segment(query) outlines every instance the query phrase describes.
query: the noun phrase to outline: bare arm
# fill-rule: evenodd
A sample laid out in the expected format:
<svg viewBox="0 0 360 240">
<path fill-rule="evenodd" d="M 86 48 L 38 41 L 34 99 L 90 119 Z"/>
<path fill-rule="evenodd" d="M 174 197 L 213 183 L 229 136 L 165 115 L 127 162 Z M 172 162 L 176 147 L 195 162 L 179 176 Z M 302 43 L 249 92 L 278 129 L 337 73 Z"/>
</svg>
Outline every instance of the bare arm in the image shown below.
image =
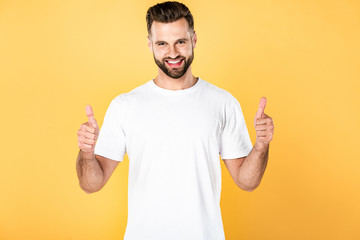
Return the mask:
<svg viewBox="0 0 360 240">
<path fill-rule="evenodd" d="M 103 187 L 103 178 L 104 180 L 103 174 L 104 176 L 103 171 L 99 163 L 96 159 L 94 153 L 85 153 L 80 150 L 77 159 L 76 164 L 76 168 L 80 186 L 86 193 L 90 193 L 98 191 Z"/>
<path fill-rule="evenodd" d="M 80 150 L 77 159 L 76 164 L 76 168 L 80 186 L 86 193 L 92 193 L 101 190 L 107 182 L 115 169 L 120 162 L 109 159 L 98 155 L 94 155 L 93 153 L 87 153 Z"/>
<path fill-rule="evenodd" d="M 263 150 L 258 150 L 255 146 L 250 153 L 245 159 L 239 169 L 238 175 L 239 183 L 242 189 L 244 189 L 248 191 L 252 191 L 258 187 L 264 174 L 267 165 L 269 153 L 269 147 Z"/>
<path fill-rule="evenodd" d="M 77 157 L 76 164 L 76 168 L 80 186 L 86 193 L 92 193 L 98 191 L 103 188 L 103 187 L 109 179 L 119 162 L 94 154 L 94 150 L 96 141 L 99 133 L 99 129 L 90 106 L 87 106 L 86 111 L 89 121 L 81 125 L 78 131 L 78 145 L 80 149 Z"/>
<path fill-rule="evenodd" d="M 248 156 L 240 158 L 232 159 L 223 159 L 226 166 L 229 172 L 237 186 L 242 189 L 246 191 L 250 192 L 256 189 L 259 185 L 264 174 L 267 165 L 268 159 L 269 147 L 265 152 L 263 151 L 256 150 L 255 146 Z"/>
<path fill-rule="evenodd" d="M 273 135 L 274 127 L 272 118 L 265 114 L 264 115 L 264 110 L 266 103 L 266 99 L 262 98 L 260 102 L 259 108 L 256 114 L 254 122 L 256 133 L 256 142 L 252 150 L 248 156 L 240 158 L 232 159 L 224 159 L 224 162 L 232 177 L 236 184 L 242 189 L 250 192 L 258 187 L 264 174 L 267 165 L 269 154 L 269 144 L 272 139 Z"/>
</svg>

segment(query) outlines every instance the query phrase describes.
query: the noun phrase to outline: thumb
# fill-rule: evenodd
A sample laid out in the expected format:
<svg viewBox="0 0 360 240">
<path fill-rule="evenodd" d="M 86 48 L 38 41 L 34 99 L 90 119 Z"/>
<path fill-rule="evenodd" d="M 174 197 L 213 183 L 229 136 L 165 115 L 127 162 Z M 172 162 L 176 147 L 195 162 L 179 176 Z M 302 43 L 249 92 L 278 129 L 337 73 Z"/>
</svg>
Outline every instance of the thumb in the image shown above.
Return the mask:
<svg viewBox="0 0 360 240">
<path fill-rule="evenodd" d="M 89 122 L 93 127 L 97 127 L 97 123 L 94 117 L 92 107 L 89 105 L 87 105 L 85 110 L 86 112 L 86 114 L 88 118 Z"/>
<path fill-rule="evenodd" d="M 260 101 L 258 111 L 257 110 L 255 118 L 258 119 L 256 118 L 260 118 L 264 115 L 264 111 L 266 104 L 267 101 L 265 97 L 262 97 Z"/>
</svg>

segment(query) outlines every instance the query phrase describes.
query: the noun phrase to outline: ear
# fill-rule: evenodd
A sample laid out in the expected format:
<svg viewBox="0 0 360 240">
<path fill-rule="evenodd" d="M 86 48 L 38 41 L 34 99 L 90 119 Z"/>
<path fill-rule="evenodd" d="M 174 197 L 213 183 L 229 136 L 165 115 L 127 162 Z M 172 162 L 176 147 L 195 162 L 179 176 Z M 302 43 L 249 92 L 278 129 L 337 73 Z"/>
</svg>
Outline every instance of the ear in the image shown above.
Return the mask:
<svg viewBox="0 0 360 240">
<path fill-rule="evenodd" d="M 197 39 L 197 35 L 195 31 L 194 32 L 192 37 L 193 47 L 194 49 L 196 47 Z"/>
<path fill-rule="evenodd" d="M 153 51 L 152 48 L 152 44 L 151 39 L 148 35 L 147 39 L 148 37 L 148 46 L 150 51 L 152 52 Z"/>
</svg>

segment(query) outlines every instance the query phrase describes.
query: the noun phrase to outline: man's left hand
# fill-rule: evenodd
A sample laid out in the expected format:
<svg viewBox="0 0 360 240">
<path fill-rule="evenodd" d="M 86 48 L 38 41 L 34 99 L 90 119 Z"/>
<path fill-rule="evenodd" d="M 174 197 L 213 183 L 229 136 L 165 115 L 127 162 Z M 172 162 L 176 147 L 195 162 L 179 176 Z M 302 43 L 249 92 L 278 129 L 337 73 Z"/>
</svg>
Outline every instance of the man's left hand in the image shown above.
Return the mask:
<svg viewBox="0 0 360 240">
<path fill-rule="evenodd" d="M 258 110 L 255 115 L 254 124 L 256 132 L 256 142 L 254 147 L 256 150 L 263 151 L 267 150 L 269 146 L 269 144 L 273 137 L 274 127 L 273 121 L 272 118 L 265 114 L 264 111 L 266 104 L 266 98 L 262 97 L 260 101 Z"/>
</svg>

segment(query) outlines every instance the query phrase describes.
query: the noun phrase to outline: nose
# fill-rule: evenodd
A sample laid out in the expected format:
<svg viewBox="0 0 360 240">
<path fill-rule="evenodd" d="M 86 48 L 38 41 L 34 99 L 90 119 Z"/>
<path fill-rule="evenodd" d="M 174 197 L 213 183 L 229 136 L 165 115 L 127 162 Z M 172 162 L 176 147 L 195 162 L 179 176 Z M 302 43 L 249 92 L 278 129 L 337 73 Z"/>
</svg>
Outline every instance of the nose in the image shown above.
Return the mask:
<svg viewBox="0 0 360 240">
<path fill-rule="evenodd" d="M 169 53 L 169 57 L 175 59 L 179 56 L 179 53 L 175 46 L 170 46 Z"/>
</svg>

